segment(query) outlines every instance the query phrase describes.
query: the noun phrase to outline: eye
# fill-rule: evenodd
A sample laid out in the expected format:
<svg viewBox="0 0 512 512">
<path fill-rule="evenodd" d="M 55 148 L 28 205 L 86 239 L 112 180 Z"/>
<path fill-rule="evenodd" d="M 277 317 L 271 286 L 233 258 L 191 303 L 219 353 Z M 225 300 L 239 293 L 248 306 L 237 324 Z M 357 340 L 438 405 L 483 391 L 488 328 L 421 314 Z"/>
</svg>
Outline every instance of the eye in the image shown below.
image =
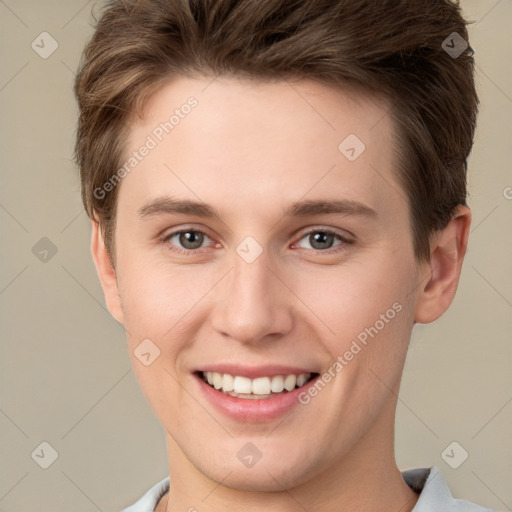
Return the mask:
<svg viewBox="0 0 512 512">
<path fill-rule="evenodd" d="M 187 254 L 195 252 L 200 252 L 196 249 L 200 249 L 205 240 L 206 239 L 210 239 L 204 232 L 193 229 L 183 229 L 166 235 L 163 241 L 169 245 L 169 249 L 180 254 Z"/>
<path fill-rule="evenodd" d="M 354 242 L 333 230 L 326 228 L 317 228 L 304 234 L 299 241 L 293 245 L 316 251 L 329 253 L 330 252 L 338 252 L 346 248 L 346 246 Z M 172 232 L 164 237 L 163 241 L 168 247 L 170 251 L 180 254 L 187 255 L 194 255 L 202 252 L 204 242 L 212 239 L 202 231 L 190 228 L 186 228 Z M 307 240 L 311 247 L 305 247 L 300 244 L 301 240 Z M 334 245 L 336 239 L 340 242 Z M 334 248 L 333 251 L 328 250 Z"/>
<path fill-rule="evenodd" d="M 346 245 L 351 244 L 352 242 L 338 233 L 332 230 L 324 228 L 319 228 L 310 231 L 303 236 L 300 240 L 306 239 L 310 245 L 312 250 L 324 252 L 334 247 L 338 247 L 334 252 L 344 249 Z M 336 239 L 340 241 L 337 245 L 332 246 Z"/>
</svg>

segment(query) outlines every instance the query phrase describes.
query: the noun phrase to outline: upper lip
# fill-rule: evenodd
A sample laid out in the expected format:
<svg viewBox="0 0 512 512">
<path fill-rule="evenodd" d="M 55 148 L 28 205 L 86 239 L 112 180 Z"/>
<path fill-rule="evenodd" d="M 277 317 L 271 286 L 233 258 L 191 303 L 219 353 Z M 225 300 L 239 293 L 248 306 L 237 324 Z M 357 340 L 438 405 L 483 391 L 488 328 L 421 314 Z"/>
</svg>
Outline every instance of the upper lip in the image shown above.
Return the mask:
<svg viewBox="0 0 512 512">
<path fill-rule="evenodd" d="M 287 376 L 292 374 L 297 375 L 311 373 L 319 373 L 309 368 L 279 365 L 252 366 L 237 364 L 220 363 L 207 365 L 197 368 L 196 372 L 216 372 L 222 374 L 228 374 L 234 376 L 241 376 L 253 379 L 261 377 Z"/>
</svg>

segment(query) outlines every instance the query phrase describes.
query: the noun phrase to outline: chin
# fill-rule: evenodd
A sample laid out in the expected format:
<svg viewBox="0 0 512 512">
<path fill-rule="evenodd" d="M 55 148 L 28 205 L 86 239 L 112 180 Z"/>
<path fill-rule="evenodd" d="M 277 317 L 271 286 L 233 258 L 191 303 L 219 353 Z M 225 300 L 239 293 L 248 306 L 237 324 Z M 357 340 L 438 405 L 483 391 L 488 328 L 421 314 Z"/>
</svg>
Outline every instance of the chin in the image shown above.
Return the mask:
<svg viewBox="0 0 512 512">
<path fill-rule="evenodd" d="M 200 459 L 195 465 L 198 470 L 210 479 L 229 488 L 242 491 L 259 492 L 275 492 L 293 488 L 304 483 L 311 478 L 311 464 L 305 464 L 305 460 L 300 462 L 301 456 L 292 459 L 289 455 L 275 453 L 270 457 L 263 457 L 251 467 L 247 467 L 238 460 L 231 460 L 226 464 L 220 465 L 213 460 Z"/>
<path fill-rule="evenodd" d="M 236 490 L 250 492 L 263 492 L 267 493 L 283 491 L 283 489 L 289 489 L 301 484 L 301 479 L 295 480 L 295 475 L 292 475 L 288 472 L 276 471 L 272 471 L 272 468 L 260 468 L 260 470 L 253 469 L 245 469 L 235 468 L 227 478 L 225 473 L 222 477 L 218 472 L 214 471 L 215 475 L 210 478 L 226 487 Z M 214 476 L 218 478 L 211 478 Z"/>
</svg>

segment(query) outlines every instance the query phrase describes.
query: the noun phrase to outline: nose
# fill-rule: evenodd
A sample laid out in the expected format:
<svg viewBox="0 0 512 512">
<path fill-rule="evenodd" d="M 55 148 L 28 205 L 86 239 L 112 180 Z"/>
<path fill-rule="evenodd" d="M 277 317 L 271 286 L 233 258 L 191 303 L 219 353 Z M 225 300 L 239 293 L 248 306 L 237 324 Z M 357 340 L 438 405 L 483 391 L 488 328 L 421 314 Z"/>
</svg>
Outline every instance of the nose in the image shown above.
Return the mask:
<svg viewBox="0 0 512 512">
<path fill-rule="evenodd" d="M 217 290 L 214 309 L 212 313 L 212 324 L 214 329 L 223 336 L 227 336 L 243 344 L 256 344 L 267 341 L 278 339 L 291 331 L 293 324 L 294 295 L 285 284 L 287 278 L 273 266 L 267 254 L 264 250 L 255 261 L 249 262 L 234 252 L 232 269 L 221 282 Z"/>
</svg>

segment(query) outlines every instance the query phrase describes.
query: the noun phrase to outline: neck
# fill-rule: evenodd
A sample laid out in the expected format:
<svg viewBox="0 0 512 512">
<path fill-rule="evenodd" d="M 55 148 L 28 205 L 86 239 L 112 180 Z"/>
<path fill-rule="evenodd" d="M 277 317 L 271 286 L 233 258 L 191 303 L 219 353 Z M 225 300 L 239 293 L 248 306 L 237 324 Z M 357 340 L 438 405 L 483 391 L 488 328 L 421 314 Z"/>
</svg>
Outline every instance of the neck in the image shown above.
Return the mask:
<svg viewBox="0 0 512 512">
<path fill-rule="evenodd" d="M 303 483 L 287 488 L 282 487 L 282 491 L 264 492 L 247 491 L 229 487 L 229 474 L 218 481 L 209 478 L 192 465 L 171 437 L 167 435 L 168 456 L 170 463 L 170 490 L 158 504 L 156 512 L 175 512 L 185 510 L 207 512 L 217 512 L 240 509 L 249 512 L 264 510 L 286 512 L 301 510 L 316 512 L 331 510 L 361 510 L 367 512 L 396 509 L 405 512 L 411 512 L 419 497 L 404 481 L 394 459 L 394 417 L 396 402 L 387 404 L 375 422 L 348 453 L 334 464 L 325 468 Z"/>
</svg>

